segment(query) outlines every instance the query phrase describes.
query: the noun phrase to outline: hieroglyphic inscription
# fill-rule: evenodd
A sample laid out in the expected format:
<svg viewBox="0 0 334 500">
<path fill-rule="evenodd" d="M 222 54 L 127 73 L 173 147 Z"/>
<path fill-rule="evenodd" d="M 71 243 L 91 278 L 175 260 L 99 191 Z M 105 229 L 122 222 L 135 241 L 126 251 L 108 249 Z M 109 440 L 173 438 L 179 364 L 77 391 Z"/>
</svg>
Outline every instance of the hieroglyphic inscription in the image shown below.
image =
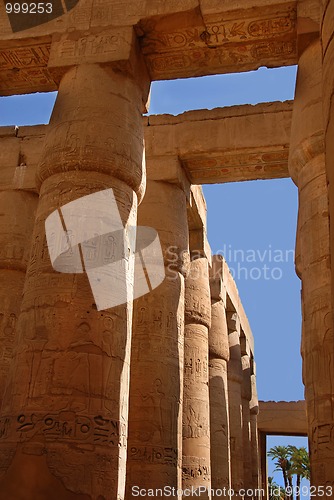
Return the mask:
<svg viewBox="0 0 334 500">
<path fill-rule="evenodd" d="M 14 48 L 7 48 L 6 50 L 0 49 L 0 70 L 15 69 L 25 68 L 32 67 L 44 67 L 47 65 L 50 53 L 50 49 L 51 45 L 48 43 L 28 47 Z"/>
<path fill-rule="evenodd" d="M 153 32 L 143 39 L 143 45 L 144 53 L 159 52 L 159 53 L 173 49 L 180 49 L 199 48 L 205 45 L 216 47 L 231 42 L 240 42 L 251 41 L 255 39 L 260 40 L 265 40 L 272 37 L 276 38 L 294 31 L 296 26 L 295 15 L 293 14 L 289 16 L 285 16 L 268 19 L 244 21 L 233 21 L 221 24 L 217 23 L 208 24 L 205 28 L 201 27 L 191 28 L 170 33 Z"/>
<path fill-rule="evenodd" d="M 178 453 L 177 449 L 171 447 L 143 446 L 141 447 L 138 446 L 129 448 L 129 456 L 132 460 L 155 464 L 164 464 L 177 467 L 178 462 Z"/>
<path fill-rule="evenodd" d="M 45 442 L 77 442 L 83 444 L 87 444 L 103 446 L 125 446 L 126 434 L 126 426 L 118 421 L 107 418 L 101 415 L 94 416 L 94 417 L 75 414 L 74 412 L 62 412 L 58 414 L 53 413 L 42 415 L 37 413 L 21 414 L 15 417 L 2 417 L 0 420 L 0 441 L 5 438 L 8 442 L 15 435 L 15 441 L 24 442 L 41 439 Z"/>
</svg>

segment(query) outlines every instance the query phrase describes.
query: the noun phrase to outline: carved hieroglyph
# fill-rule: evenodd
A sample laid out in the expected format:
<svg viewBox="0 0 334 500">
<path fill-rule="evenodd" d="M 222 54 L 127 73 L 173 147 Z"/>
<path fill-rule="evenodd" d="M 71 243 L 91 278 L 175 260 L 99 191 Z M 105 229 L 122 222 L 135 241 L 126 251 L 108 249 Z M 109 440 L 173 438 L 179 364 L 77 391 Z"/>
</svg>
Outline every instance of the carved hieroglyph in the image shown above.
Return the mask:
<svg viewBox="0 0 334 500">
<path fill-rule="evenodd" d="M 4 498 L 39 498 L 42 494 L 50 498 L 123 498 L 125 484 L 129 373 L 132 303 L 104 311 L 97 311 L 86 274 L 58 274 L 51 266 L 45 234 L 45 220 L 48 215 L 70 201 L 101 190 L 113 188 L 122 222 L 136 225 L 137 198 L 143 194 L 143 138 L 141 112 L 142 94 L 136 83 L 129 78 L 97 65 L 72 67 L 66 74 L 61 83 L 38 173 L 41 188 L 33 239 L 32 253 L 28 267 L 21 313 L 18 324 L 19 343 L 9 376 L 9 383 L 1 413 L 0 452 L 0 490 Z"/>
<path fill-rule="evenodd" d="M 323 101 L 324 125 L 325 135 L 325 145 L 327 178 L 329 185 L 329 207 L 331 220 L 334 220 L 334 171 L 333 167 L 334 151 L 333 136 L 334 138 L 334 101 L 333 97 L 334 93 L 334 6 L 334 0 L 322 0 L 323 14 L 321 35 L 323 55 L 323 93 L 322 97 Z M 330 245 L 332 254 L 334 247 L 334 225 L 330 224 Z M 332 308 L 334 304 L 334 269 L 332 265 Z"/>
<path fill-rule="evenodd" d="M 157 0 L 146 2 L 135 0 L 81 0 L 70 12 L 49 22 L 28 29 L 13 33 L 3 4 L 0 9 L 0 95 L 9 95 L 39 91 L 50 91 L 58 88 L 63 70 L 60 65 L 55 71 L 53 62 L 55 51 L 66 65 L 79 61 L 83 63 L 127 60 L 123 52 L 124 42 L 132 30 L 136 32 L 151 79 L 158 80 L 254 70 L 262 66 L 277 67 L 297 63 L 297 16 L 296 1 L 268 0 L 265 5 L 245 5 L 245 9 L 230 3 L 231 9 L 227 8 L 226 2 L 204 2 L 200 0 Z"/>
<path fill-rule="evenodd" d="M 20 308 L 26 269 L 29 258 L 35 213 L 38 201 L 38 197 L 33 193 L 11 190 L 0 192 L 0 302 L 1 306 L 0 313 L 0 409 L 11 363 L 13 352 L 17 339 L 17 324 Z"/>
<path fill-rule="evenodd" d="M 212 489 L 219 489 L 225 488 L 230 489 L 231 485 L 231 470 L 229 416 L 228 384 L 227 377 L 227 364 L 229 360 L 229 346 L 225 304 L 226 298 L 226 292 L 224 295 L 223 283 L 221 277 L 214 274 L 221 261 L 221 256 L 214 256 L 212 270 L 214 275 L 210 278 L 211 292 L 211 301 L 212 305 L 211 310 L 212 315 L 211 326 L 209 333 L 209 376 L 210 410 L 211 448 L 211 459 Z"/>
<path fill-rule="evenodd" d="M 188 230 L 186 200 L 186 194 L 178 184 L 148 180 L 146 196 L 138 211 L 138 224 L 152 227 L 158 231 L 164 255 L 166 275 L 165 281 L 149 294 L 135 301 L 134 306 L 133 334 L 131 356 L 131 377 L 130 388 L 126 499 L 133 499 L 132 487 L 137 486 L 144 488 L 162 488 L 166 485 L 181 489 L 182 429 L 182 402 L 184 359 L 184 275 L 186 271 L 188 258 Z"/>
<path fill-rule="evenodd" d="M 198 258 L 191 262 L 185 288 L 185 341 L 183 419 L 182 470 L 182 486 L 184 490 L 188 488 L 196 489 L 204 486 L 209 491 L 211 487 L 210 454 L 210 423 L 208 357 L 208 332 L 211 322 L 211 310 L 208 262 L 206 258 Z"/>
<path fill-rule="evenodd" d="M 298 239 L 299 261 L 298 266 L 302 281 L 303 324 L 302 335 L 303 377 L 307 407 L 311 461 L 311 482 L 316 486 L 334 485 L 334 426 L 333 381 L 334 377 L 333 328 L 331 302 L 331 287 L 328 202 L 324 149 L 324 134 L 322 110 L 322 81 L 321 48 L 319 42 L 315 42 L 303 54 L 300 59 L 293 118 L 290 158 L 290 172 L 299 189 Z"/>
<path fill-rule="evenodd" d="M 243 376 L 240 341 L 240 321 L 236 312 L 227 311 L 227 321 L 229 336 L 230 359 L 228 363 L 228 387 L 229 409 L 230 438 L 231 458 L 231 484 L 232 488 L 235 492 L 239 492 L 244 486 L 244 466 L 243 433 L 242 391 Z M 244 498 L 235 493 L 237 498 Z"/>
</svg>

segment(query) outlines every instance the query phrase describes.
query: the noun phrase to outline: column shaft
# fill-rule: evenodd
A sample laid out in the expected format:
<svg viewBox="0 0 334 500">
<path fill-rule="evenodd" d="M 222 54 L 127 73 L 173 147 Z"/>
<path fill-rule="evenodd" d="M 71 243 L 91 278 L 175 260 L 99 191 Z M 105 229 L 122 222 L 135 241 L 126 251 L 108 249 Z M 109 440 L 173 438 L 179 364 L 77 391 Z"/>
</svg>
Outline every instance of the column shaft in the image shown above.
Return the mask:
<svg viewBox="0 0 334 500">
<path fill-rule="evenodd" d="M 244 479 L 244 487 L 246 490 L 251 488 L 252 482 L 252 467 L 251 444 L 250 409 L 251 389 L 250 357 L 246 355 L 242 355 L 242 373 L 243 377 L 242 388 L 242 396 L 243 440 L 243 457 Z M 253 498 L 250 496 L 244 496 L 247 500 Z"/>
<path fill-rule="evenodd" d="M 321 34 L 323 66 L 323 78 L 322 76 L 323 90 L 322 98 L 324 121 L 325 145 L 325 158 L 329 197 L 329 208 L 330 220 L 334 221 L 334 143 L 333 139 L 334 135 L 334 40 L 334 0 L 322 0 L 323 12 Z M 334 260 L 334 225 L 331 221 L 330 226 L 330 248 L 332 264 Z M 334 268 L 333 264 L 331 268 L 332 278 L 332 290 L 331 294 L 332 306 L 334 309 Z"/>
<path fill-rule="evenodd" d="M 34 192 L 14 191 L 1 191 L 0 196 L 0 210 L 1 214 L 0 223 L 0 299 L 1 306 L 0 313 L 0 409 L 5 390 L 15 345 L 17 341 L 17 322 L 19 315 L 23 291 L 26 269 L 29 258 L 35 213 L 38 201 L 38 197 Z"/>
<path fill-rule="evenodd" d="M 303 377 L 307 407 L 311 461 L 311 480 L 313 485 L 320 486 L 334 483 L 334 439 L 332 430 L 334 426 L 333 395 L 334 368 L 332 311 L 331 306 L 330 250 L 329 241 L 328 195 L 326 179 L 324 149 L 324 135 L 322 115 L 322 72 L 320 43 L 316 42 L 305 50 L 300 59 L 293 118 L 291 150 L 289 163 L 291 174 L 299 188 L 299 221 L 298 244 L 300 256 L 299 264 L 302 282 L 302 302 L 303 318 L 302 339 Z"/>
<path fill-rule="evenodd" d="M 155 228 L 159 234 L 164 255 L 166 275 L 165 281 L 149 294 L 135 301 L 131 361 L 129 427 L 126 498 L 132 499 L 132 488 L 137 485 L 144 489 L 169 487 L 181 488 L 182 428 L 182 412 L 184 353 L 184 277 L 188 252 L 188 230 L 186 200 L 186 194 L 179 186 L 166 182 L 148 181 L 146 195 L 139 210 L 138 224 Z"/>
<path fill-rule="evenodd" d="M 47 135 L 38 177 L 41 188 L 33 239 L 33 251 L 28 268 L 21 313 L 18 326 L 20 338 L 2 411 L 2 418 L 6 425 L 0 441 L 1 465 L 0 490 L 5 497 L 14 499 L 27 498 L 124 498 L 126 463 L 129 369 L 132 310 L 132 302 L 98 312 L 86 274 L 65 274 L 56 272 L 51 265 L 45 233 L 45 219 L 64 205 L 86 195 L 112 188 L 123 224 L 136 225 L 137 196 L 143 193 L 143 135 L 141 119 L 142 94 L 137 85 L 130 77 L 114 72 L 109 68 L 94 64 L 70 68 L 62 80 Z M 113 249 L 104 248 L 106 260 Z M 91 250 L 92 259 L 96 259 L 94 243 Z"/>
<path fill-rule="evenodd" d="M 230 441 L 231 453 L 231 485 L 235 493 L 236 498 L 241 498 L 238 493 L 244 486 L 244 463 L 243 440 L 243 425 L 242 402 L 242 387 L 243 379 L 241 355 L 240 340 L 240 323 L 236 312 L 227 312 L 227 320 L 229 335 L 230 359 L 228 365 L 228 386 L 229 408 Z"/>
<path fill-rule="evenodd" d="M 209 491 L 211 487 L 210 454 L 210 422 L 208 358 L 208 329 L 211 323 L 211 315 L 208 262 L 206 258 L 198 258 L 191 263 L 188 275 L 186 279 L 185 296 L 185 354 L 184 377 L 183 420 L 182 480 L 183 489 L 205 487 Z"/>
<path fill-rule="evenodd" d="M 251 488 L 254 490 L 262 488 L 261 478 L 259 450 L 259 442 L 258 429 L 257 418 L 259 411 L 259 406 L 257 393 L 256 380 L 256 375 L 252 373 L 251 378 L 251 383 L 252 397 L 250 403 L 250 415 L 251 437 L 251 456 L 252 484 Z"/>
</svg>

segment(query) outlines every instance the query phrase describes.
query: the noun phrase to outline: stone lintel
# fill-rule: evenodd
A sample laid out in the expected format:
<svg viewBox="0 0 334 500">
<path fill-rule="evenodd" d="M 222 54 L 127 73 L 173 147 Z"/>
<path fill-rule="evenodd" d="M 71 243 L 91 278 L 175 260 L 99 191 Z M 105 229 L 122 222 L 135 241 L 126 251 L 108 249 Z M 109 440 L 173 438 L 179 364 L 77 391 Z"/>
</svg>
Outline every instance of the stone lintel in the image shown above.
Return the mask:
<svg viewBox="0 0 334 500">
<path fill-rule="evenodd" d="M 143 20 L 138 24 L 138 31 L 141 35 L 141 45 L 152 79 L 156 80 L 191 77 L 254 70 L 262 66 L 277 67 L 297 63 L 297 1 L 261 0 L 260 5 L 256 2 L 223 2 L 215 0 L 207 0 L 200 3 L 200 9 L 168 17 L 159 17 Z"/>
<path fill-rule="evenodd" d="M 289 178 L 288 162 L 293 101 L 260 104 L 253 106 L 249 105 L 228 107 L 211 110 L 190 111 L 177 116 L 166 115 L 150 116 L 145 135 L 147 156 L 163 156 L 177 153 L 190 179 L 193 184 L 210 184 L 263 179 Z"/>
<path fill-rule="evenodd" d="M 287 402 L 260 401 L 259 404 L 258 427 L 259 431 L 269 435 L 288 435 L 307 436 L 307 421 L 305 401 Z"/>
<path fill-rule="evenodd" d="M 282 103 L 268 103 L 255 106 L 237 106 L 212 110 L 193 111 L 177 116 L 167 115 L 144 117 L 143 122 L 145 130 L 147 169 L 151 179 L 177 183 L 182 186 L 192 203 L 196 203 L 199 208 L 201 204 L 199 190 L 190 195 L 190 184 L 233 182 L 243 180 L 266 179 L 284 177 L 288 177 L 289 136 L 291 127 L 292 101 Z M 35 167 L 39 160 L 47 125 L 23 127 L 0 127 L 0 135 L 2 155 L 10 146 L 6 139 L 17 137 L 21 140 L 20 145 L 24 150 L 30 170 Z M 199 229 L 204 219 L 205 206 L 203 204 L 202 213 L 199 217 L 199 224 L 190 221 L 190 229 Z"/>
<path fill-rule="evenodd" d="M 63 61 L 65 66 L 78 63 L 122 61 L 128 46 L 128 33 L 134 28 L 151 80 L 183 78 L 254 70 L 262 66 L 277 67 L 294 64 L 298 62 L 297 37 L 297 1 L 275 0 L 224 2 L 213 0 L 171 0 L 167 2 L 141 2 L 137 0 L 109 2 L 105 0 L 88 0 L 80 2 L 68 13 L 43 24 L 13 33 L 4 8 L 0 9 L 0 64 L 2 71 L 0 82 L 0 95 L 8 95 L 57 90 L 62 72 L 53 68 Z"/>
</svg>

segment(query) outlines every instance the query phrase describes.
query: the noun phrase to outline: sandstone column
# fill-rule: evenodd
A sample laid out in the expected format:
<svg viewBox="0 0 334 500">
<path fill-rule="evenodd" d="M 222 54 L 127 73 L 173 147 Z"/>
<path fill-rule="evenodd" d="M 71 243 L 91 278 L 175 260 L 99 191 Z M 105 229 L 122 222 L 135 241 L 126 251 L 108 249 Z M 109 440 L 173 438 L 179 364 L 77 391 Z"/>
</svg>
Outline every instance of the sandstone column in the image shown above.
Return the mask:
<svg viewBox="0 0 334 500">
<path fill-rule="evenodd" d="M 136 225 L 137 198 L 143 193 L 143 170 L 142 91 L 131 77 L 104 65 L 84 64 L 71 67 L 62 78 L 38 174 L 40 197 L 34 232 L 32 254 L 28 268 L 18 329 L 20 338 L 2 410 L 2 428 L 0 444 L 0 490 L 4 497 L 13 499 L 30 498 L 68 499 L 73 498 L 124 498 L 125 479 L 132 302 L 98 312 L 86 274 L 57 273 L 51 266 L 45 232 L 45 219 L 63 205 L 86 195 L 112 188 L 123 224 Z M 113 243 L 102 248 L 93 239 L 88 259 L 101 259 L 101 253 L 107 264 L 114 249 Z"/>
<path fill-rule="evenodd" d="M 17 341 L 16 326 L 19 314 L 27 265 L 29 258 L 34 220 L 38 199 L 35 193 L 17 190 L 0 191 L 0 302 L 1 306 L 0 311 L 0 409 L 1 406 L 13 354 L 14 347 Z"/>
<path fill-rule="evenodd" d="M 230 440 L 231 454 L 231 486 L 235 493 L 235 498 L 241 498 L 238 493 L 244 486 L 244 478 L 243 425 L 242 402 L 242 394 L 243 374 L 240 343 L 240 321 L 236 312 L 232 311 L 227 311 L 227 321 L 229 336 L 230 359 L 228 365 L 228 387 L 229 409 Z"/>
<path fill-rule="evenodd" d="M 209 281 L 209 266 L 206 258 L 197 258 L 191 262 L 185 285 L 185 344 L 183 414 L 182 480 L 182 486 L 184 490 L 192 488 L 196 490 L 200 487 L 205 487 L 209 492 L 211 488 L 210 453 L 210 419 L 208 359 L 209 355 L 208 346 L 208 332 L 211 322 L 211 307 Z"/>
<path fill-rule="evenodd" d="M 227 366 L 230 354 L 226 314 L 226 291 L 222 282 L 223 257 L 219 255 L 213 257 L 212 271 L 210 280 L 211 296 L 211 310 L 212 316 L 211 327 L 209 333 L 209 381 L 210 405 L 211 461 L 212 487 L 215 490 L 224 488 L 228 491 L 231 486 L 231 470 L 229 416 L 228 385 L 227 376 Z"/>
<path fill-rule="evenodd" d="M 290 160 L 290 173 L 299 189 L 299 222 L 298 243 L 300 258 L 298 265 L 302 281 L 303 318 L 302 339 L 303 375 L 307 408 L 312 471 L 311 481 L 314 486 L 334 485 L 334 438 L 333 434 L 334 424 L 333 390 L 334 368 L 332 312 L 331 305 L 331 287 L 329 235 L 328 200 L 325 165 L 324 146 L 324 134 L 322 114 L 322 75 L 320 43 L 315 42 L 305 50 L 300 59 L 294 108 Z"/>
<path fill-rule="evenodd" d="M 130 401 L 126 499 L 133 499 L 132 488 L 136 486 L 147 489 L 168 486 L 181 489 L 182 429 L 182 406 L 184 355 L 184 277 L 189 259 L 186 196 L 185 190 L 181 184 L 149 180 L 145 197 L 138 214 L 138 225 L 154 227 L 159 233 L 164 255 L 166 276 L 165 281 L 149 294 L 135 301 L 134 308 L 133 336 L 131 358 Z M 148 178 L 150 179 L 150 168 L 148 164 Z"/>
<path fill-rule="evenodd" d="M 251 374 L 250 372 L 251 368 L 250 355 L 244 351 L 242 353 L 242 374 L 243 378 L 242 385 L 242 419 L 243 441 L 243 453 L 244 461 L 243 459 L 244 477 L 244 487 L 246 491 L 251 488 L 252 480 L 252 468 L 251 445 L 250 411 L 251 389 Z M 247 500 L 253 498 L 250 496 L 244 496 Z M 243 338 L 243 343 L 247 343 L 246 338 Z"/>
<path fill-rule="evenodd" d="M 323 12 L 321 27 L 322 57 L 323 61 L 323 92 L 322 96 L 323 102 L 324 126 L 325 140 L 325 157 L 327 176 L 329 195 L 329 208 L 330 220 L 334 221 L 334 143 L 333 139 L 334 135 L 334 101 L 333 97 L 334 91 L 334 0 L 322 0 L 318 3 L 322 4 Z M 332 263 L 334 260 L 334 225 L 332 221 L 330 224 L 330 250 Z M 334 307 L 334 268 L 333 264 L 331 268 L 332 274 L 332 307 Z"/>
<path fill-rule="evenodd" d="M 258 429 L 257 422 L 257 418 L 259 411 L 259 406 L 257 393 L 256 380 L 256 375 L 252 373 L 251 378 L 251 393 L 252 397 L 250 403 L 250 421 L 251 443 L 251 463 L 252 479 L 251 488 L 254 490 L 261 488 L 260 473 L 259 446 Z M 255 364 L 253 359 L 253 366 Z"/>
</svg>

